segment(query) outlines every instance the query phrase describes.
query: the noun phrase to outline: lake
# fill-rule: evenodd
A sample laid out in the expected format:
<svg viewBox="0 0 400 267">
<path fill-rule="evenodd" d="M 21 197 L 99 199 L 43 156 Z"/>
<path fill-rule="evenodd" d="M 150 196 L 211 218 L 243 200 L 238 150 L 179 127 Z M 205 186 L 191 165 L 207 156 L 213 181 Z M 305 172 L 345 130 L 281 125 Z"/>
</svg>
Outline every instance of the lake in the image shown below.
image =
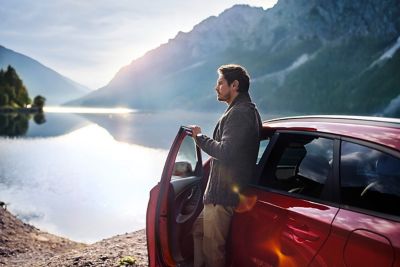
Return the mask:
<svg viewBox="0 0 400 267">
<path fill-rule="evenodd" d="M 210 113 L 201 113 L 182 111 L 156 112 L 127 112 L 123 110 L 74 110 L 63 108 L 48 108 L 43 118 L 30 120 L 25 127 L 11 127 L 11 129 L 22 129 L 22 135 L 16 134 L 12 137 L 4 136 L 0 137 L 0 200 L 8 203 L 8 209 L 19 218 L 45 231 L 77 241 L 92 243 L 111 236 L 145 228 L 145 218 L 150 189 L 159 181 L 166 156 L 180 125 L 196 124 L 202 126 L 204 134 L 211 135 L 216 122 L 223 111 Z M 0 125 L 10 127 L 8 119 L 0 121 Z"/>
</svg>

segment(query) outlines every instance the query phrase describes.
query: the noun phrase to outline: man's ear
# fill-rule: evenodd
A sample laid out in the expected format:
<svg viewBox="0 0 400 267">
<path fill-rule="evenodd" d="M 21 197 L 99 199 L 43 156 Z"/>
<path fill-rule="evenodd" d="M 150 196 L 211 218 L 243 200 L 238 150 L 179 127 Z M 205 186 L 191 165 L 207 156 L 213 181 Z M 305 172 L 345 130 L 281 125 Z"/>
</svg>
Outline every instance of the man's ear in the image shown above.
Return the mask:
<svg viewBox="0 0 400 267">
<path fill-rule="evenodd" d="M 233 89 L 234 87 L 236 91 L 239 91 L 239 81 L 238 80 L 234 80 L 232 84 L 233 85 Z"/>
</svg>

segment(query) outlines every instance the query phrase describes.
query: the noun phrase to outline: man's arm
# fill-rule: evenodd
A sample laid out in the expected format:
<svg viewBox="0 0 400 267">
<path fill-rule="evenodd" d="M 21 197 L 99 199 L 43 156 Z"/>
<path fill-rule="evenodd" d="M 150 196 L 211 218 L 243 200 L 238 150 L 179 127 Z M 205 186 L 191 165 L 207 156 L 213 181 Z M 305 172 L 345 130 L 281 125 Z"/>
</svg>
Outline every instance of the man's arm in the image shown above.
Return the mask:
<svg viewBox="0 0 400 267">
<path fill-rule="evenodd" d="M 240 148 L 246 144 L 246 138 L 249 138 L 249 134 L 252 130 L 254 118 L 247 113 L 243 113 L 242 111 L 238 110 L 232 110 L 225 122 L 221 135 L 221 141 L 217 141 L 204 135 L 198 135 L 201 134 L 201 128 L 197 126 L 192 126 L 193 135 L 192 135 L 195 140 L 197 145 L 205 152 L 214 158 L 222 161 L 226 161 L 230 160 L 232 156 L 236 153 L 240 153 Z"/>
</svg>

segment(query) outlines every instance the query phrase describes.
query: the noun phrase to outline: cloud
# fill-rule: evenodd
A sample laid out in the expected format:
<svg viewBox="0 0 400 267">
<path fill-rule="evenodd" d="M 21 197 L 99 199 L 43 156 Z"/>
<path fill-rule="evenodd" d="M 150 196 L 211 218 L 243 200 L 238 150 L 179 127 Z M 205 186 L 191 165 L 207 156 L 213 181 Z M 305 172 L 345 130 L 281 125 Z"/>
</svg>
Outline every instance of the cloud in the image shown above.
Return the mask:
<svg viewBox="0 0 400 267">
<path fill-rule="evenodd" d="M 2 1 L 0 8 L 0 15 L 2 22 L 0 26 L 0 44 L 34 58 L 44 64 L 77 81 L 95 88 L 105 85 L 122 66 L 172 38 L 180 31 L 190 31 L 195 24 L 212 15 L 217 15 L 234 4 L 246 3 L 258 6 L 263 5 L 272 6 L 277 0 L 243 0 L 230 0 L 208 1 L 206 5 L 203 0 L 181 1 L 182 0 L 155 1 L 120 0 L 116 1 L 102 0 L 90 0 L 86 1 L 74 0 L 43 0 L 39 1 L 23 0 L 17 1 Z"/>
</svg>

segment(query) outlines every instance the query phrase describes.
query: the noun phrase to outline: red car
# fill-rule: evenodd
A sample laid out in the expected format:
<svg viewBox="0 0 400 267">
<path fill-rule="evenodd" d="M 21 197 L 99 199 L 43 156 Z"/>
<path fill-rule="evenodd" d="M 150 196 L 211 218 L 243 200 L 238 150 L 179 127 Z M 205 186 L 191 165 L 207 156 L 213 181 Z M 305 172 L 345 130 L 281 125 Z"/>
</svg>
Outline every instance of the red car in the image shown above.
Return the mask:
<svg viewBox="0 0 400 267">
<path fill-rule="evenodd" d="M 257 165 L 258 172 L 251 184 L 240 196 L 241 202 L 233 217 L 228 247 L 229 253 L 227 266 L 286 266 L 377 267 L 400 266 L 400 120 L 369 117 L 325 116 L 303 116 L 270 120 L 263 123 L 263 133 Z M 170 151 L 159 184 L 151 190 L 147 213 L 147 238 L 149 266 L 191 266 L 193 247 L 191 227 L 202 208 L 202 198 L 209 172 L 209 160 L 202 164 L 201 153 L 183 126 L 179 131 Z"/>
</svg>

